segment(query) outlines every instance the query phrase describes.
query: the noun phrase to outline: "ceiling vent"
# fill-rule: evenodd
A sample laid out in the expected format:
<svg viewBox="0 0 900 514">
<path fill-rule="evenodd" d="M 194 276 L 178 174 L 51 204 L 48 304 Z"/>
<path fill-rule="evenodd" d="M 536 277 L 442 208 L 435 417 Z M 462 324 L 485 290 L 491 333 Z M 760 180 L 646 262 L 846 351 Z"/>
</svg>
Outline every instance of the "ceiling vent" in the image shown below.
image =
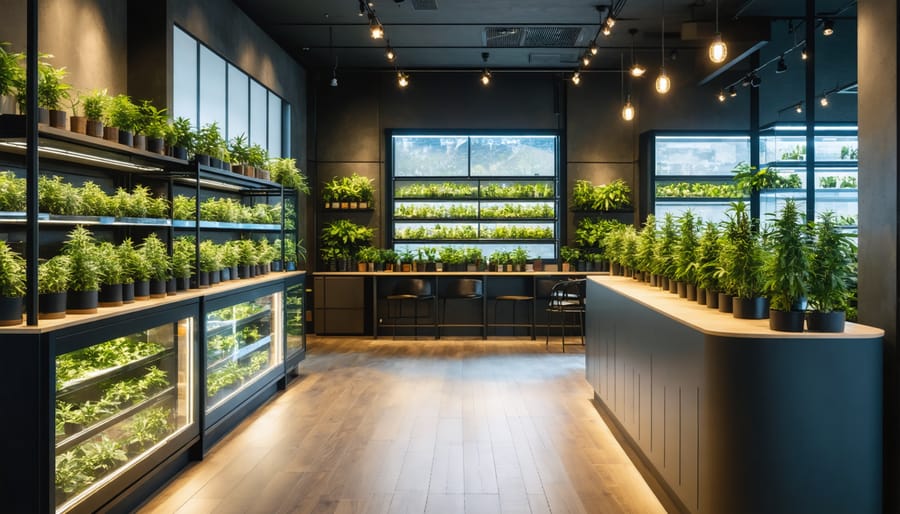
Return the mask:
<svg viewBox="0 0 900 514">
<path fill-rule="evenodd" d="M 437 0 L 411 0 L 411 3 L 414 10 L 438 10 Z"/>
<path fill-rule="evenodd" d="M 581 34 L 581 27 L 557 27 L 553 26 L 517 27 L 505 27 L 489 26 L 484 29 L 484 43 L 485 47 L 502 48 L 531 47 L 543 48 L 570 48 L 576 46 Z"/>
</svg>

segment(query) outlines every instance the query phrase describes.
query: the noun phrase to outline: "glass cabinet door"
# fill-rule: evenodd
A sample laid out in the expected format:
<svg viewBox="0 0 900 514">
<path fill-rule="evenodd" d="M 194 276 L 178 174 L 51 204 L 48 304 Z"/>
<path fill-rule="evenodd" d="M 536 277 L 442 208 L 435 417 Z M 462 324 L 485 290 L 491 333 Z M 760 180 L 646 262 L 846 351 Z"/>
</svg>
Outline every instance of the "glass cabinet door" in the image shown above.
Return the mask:
<svg viewBox="0 0 900 514">
<path fill-rule="evenodd" d="M 253 300 L 235 304 L 209 313 L 206 320 L 206 413 L 212 411 L 252 384 L 265 373 L 283 363 L 281 309 L 275 307 L 281 305 L 282 293 L 271 293 Z"/>
<path fill-rule="evenodd" d="M 108 340 L 59 355 L 56 359 L 55 416 L 55 503 L 58 511 L 66 511 L 145 457 L 171 440 L 194 422 L 193 341 L 195 317 L 181 320 Z"/>
<path fill-rule="evenodd" d="M 296 284 L 290 285 L 286 288 L 285 301 L 286 352 L 285 361 L 291 361 L 294 356 L 304 352 L 306 347 L 305 340 L 305 311 L 304 307 L 305 289 L 305 282 L 302 281 Z"/>
</svg>

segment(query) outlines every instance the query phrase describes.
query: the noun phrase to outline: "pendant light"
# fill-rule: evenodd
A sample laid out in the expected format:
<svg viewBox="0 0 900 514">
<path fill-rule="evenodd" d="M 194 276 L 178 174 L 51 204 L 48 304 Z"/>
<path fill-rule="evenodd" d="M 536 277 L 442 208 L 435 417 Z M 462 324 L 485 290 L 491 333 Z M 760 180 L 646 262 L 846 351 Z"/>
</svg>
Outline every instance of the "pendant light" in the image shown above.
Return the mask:
<svg viewBox="0 0 900 514">
<path fill-rule="evenodd" d="M 591 55 L 595 56 L 599 53 L 599 49 L 595 41 L 591 41 L 591 42 L 588 49 Z"/>
<path fill-rule="evenodd" d="M 581 77 L 580 76 L 580 72 L 576 71 L 572 75 L 571 79 L 572 83 L 576 86 L 580 84 Z"/>
<path fill-rule="evenodd" d="M 724 103 L 726 101 L 727 97 L 725 92 L 724 89 L 720 89 L 717 95 L 717 98 L 720 103 Z"/>
<path fill-rule="evenodd" d="M 371 38 L 376 40 L 384 38 L 384 29 L 382 25 L 375 15 L 370 12 L 369 15 L 370 24 L 369 25 Z"/>
<path fill-rule="evenodd" d="M 834 27 L 834 20 L 829 18 L 823 20 L 823 35 L 826 37 L 832 36 L 835 32 Z"/>
<path fill-rule="evenodd" d="M 329 44 L 330 52 L 332 56 L 334 63 L 333 70 L 333 74 L 330 83 L 330 87 L 338 87 L 338 79 L 336 75 L 336 71 L 338 66 L 338 60 L 337 55 L 335 55 L 333 44 L 333 28 L 329 25 Z"/>
<path fill-rule="evenodd" d="M 489 52 L 482 52 L 481 56 L 484 64 L 483 71 L 480 78 L 482 85 L 487 86 L 490 84 L 492 77 L 491 71 L 487 68 L 487 64 L 489 57 Z"/>
<path fill-rule="evenodd" d="M 626 99 L 621 112 L 622 119 L 626 121 L 631 121 L 634 119 L 636 112 L 630 98 L 630 89 Z M 620 63 L 621 91 L 624 96 L 624 80 L 625 76 L 624 61 L 624 56 L 620 53 Z"/>
<path fill-rule="evenodd" d="M 385 56 L 388 62 L 394 62 L 396 58 L 396 54 L 390 44 L 389 40 L 388 43 L 385 49 Z"/>
<path fill-rule="evenodd" d="M 583 66 L 587 67 L 590 63 L 591 59 L 591 55 L 589 51 L 585 51 L 581 57 L 581 59 Z"/>
<path fill-rule="evenodd" d="M 655 84 L 656 91 L 660 94 L 664 94 L 668 93 L 671 87 L 671 82 L 665 70 L 665 49 L 664 45 L 665 39 L 665 2 L 662 0 L 662 7 L 661 38 L 661 65 L 659 74 L 656 79 Z"/>
<path fill-rule="evenodd" d="M 635 58 L 634 47 L 635 36 L 638 31 L 635 27 L 628 30 L 632 37 L 631 52 L 631 56 L 632 64 L 630 70 L 631 76 L 638 78 L 643 76 L 646 71 L 646 69 L 636 62 Z"/>
<path fill-rule="evenodd" d="M 828 96 L 827 94 L 823 94 L 823 95 L 820 99 L 820 105 L 823 107 L 827 107 L 829 104 Z"/>
<path fill-rule="evenodd" d="M 604 24 L 601 29 L 601 33 L 605 36 L 608 37 L 610 36 L 612 31 L 610 26 L 606 24 Z"/>
<path fill-rule="evenodd" d="M 715 35 L 708 52 L 709 58 L 712 62 L 718 64 L 724 62 L 727 56 L 727 47 L 721 36 L 718 23 L 719 19 L 718 6 L 718 0 L 715 1 Z"/>
<path fill-rule="evenodd" d="M 398 86 L 401 88 L 406 88 L 409 84 L 409 77 L 406 73 L 400 72 L 398 72 L 397 77 L 398 82 Z"/>
</svg>

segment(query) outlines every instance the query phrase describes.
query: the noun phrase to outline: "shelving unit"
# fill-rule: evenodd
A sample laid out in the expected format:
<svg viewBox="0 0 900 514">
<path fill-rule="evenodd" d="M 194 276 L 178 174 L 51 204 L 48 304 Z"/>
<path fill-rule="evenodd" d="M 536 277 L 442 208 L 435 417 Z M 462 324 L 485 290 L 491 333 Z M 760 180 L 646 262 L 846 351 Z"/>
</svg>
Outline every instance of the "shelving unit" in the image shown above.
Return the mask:
<svg viewBox="0 0 900 514">
<path fill-rule="evenodd" d="M 398 252 L 415 251 L 423 247 L 478 247 L 486 257 L 495 251 L 508 251 L 518 246 L 525 248 L 531 258 L 556 259 L 560 232 L 558 175 L 559 163 L 558 135 L 547 133 L 510 134 L 425 134 L 394 131 L 389 136 L 390 155 L 388 160 L 392 173 L 392 186 L 386 194 L 391 223 L 388 244 Z"/>
</svg>

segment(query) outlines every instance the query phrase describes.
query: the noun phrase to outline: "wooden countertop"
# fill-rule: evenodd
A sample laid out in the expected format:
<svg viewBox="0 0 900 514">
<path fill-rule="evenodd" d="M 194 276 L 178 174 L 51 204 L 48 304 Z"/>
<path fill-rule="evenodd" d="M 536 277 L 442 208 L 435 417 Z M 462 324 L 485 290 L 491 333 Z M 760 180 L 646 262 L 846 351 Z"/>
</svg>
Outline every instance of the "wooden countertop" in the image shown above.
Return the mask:
<svg viewBox="0 0 900 514">
<path fill-rule="evenodd" d="M 855 323 L 847 322 L 843 333 L 806 332 L 799 333 L 775 331 L 770 329 L 768 319 L 752 320 L 734 318 L 731 313 L 723 313 L 684 299 L 643 282 L 620 276 L 590 276 L 588 280 L 622 295 L 657 312 L 707 335 L 722 337 L 768 339 L 868 339 L 881 338 L 885 335 L 882 329 Z M 587 303 L 592 300 L 588 292 Z"/>
<path fill-rule="evenodd" d="M 305 270 L 292 272 L 273 272 L 269 274 L 248 279 L 231 280 L 205 289 L 193 289 L 179 292 L 175 295 L 162 298 L 154 298 L 144 301 L 138 301 L 118 307 L 99 307 L 97 314 L 67 314 L 65 318 L 48 320 L 39 320 L 39 324 L 35 326 L 20 325 L 0 328 L 0 337 L 4 334 L 36 334 L 58 330 L 100 320 L 107 319 L 148 309 L 202 297 L 270 283 L 305 274 Z"/>
<path fill-rule="evenodd" d="M 530 272 L 494 272 L 482 271 L 460 272 L 450 272 L 446 271 L 440 272 L 399 272 L 395 271 L 391 272 L 314 272 L 313 276 L 373 276 L 380 277 L 403 276 L 407 277 L 412 276 L 435 276 L 439 277 L 444 276 L 495 276 L 499 277 L 522 276 L 551 276 L 555 277 L 562 276 L 601 276 L 608 275 L 608 272 L 597 272 L 573 271 L 552 271 Z"/>
</svg>

